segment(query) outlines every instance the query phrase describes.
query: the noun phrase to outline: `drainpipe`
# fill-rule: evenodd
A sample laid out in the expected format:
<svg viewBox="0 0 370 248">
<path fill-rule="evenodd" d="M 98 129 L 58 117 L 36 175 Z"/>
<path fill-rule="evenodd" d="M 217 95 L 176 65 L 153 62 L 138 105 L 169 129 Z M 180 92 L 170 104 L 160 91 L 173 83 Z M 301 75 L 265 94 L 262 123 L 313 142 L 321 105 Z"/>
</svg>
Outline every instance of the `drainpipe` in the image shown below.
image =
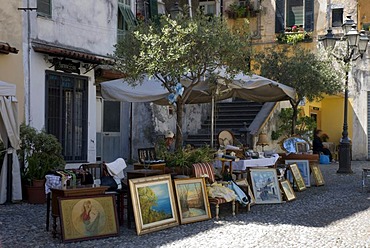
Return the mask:
<svg viewBox="0 0 370 248">
<path fill-rule="evenodd" d="M 191 0 L 188 0 L 189 10 L 189 17 L 192 18 L 192 4 Z"/>
<path fill-rule="evenodd" d="M 25 81 L 25 108 L 25 117 L 26 125 L 30 125 L 31 121 L 30 114 L 30 93 L 31 71 L 30 73 L 31 65 L 31 61 L 30 63 L 31 57 L 31 36 L 30 38 L 31 32 L 31 25 L 30 21 L 31 21 L 30 15 L 30 11 L 27 11 L 27 56 L 26 60 L 27 66 L 27 78 Z M 30 0 L 27 0 L 27 7 L 29 10 L 30 6 Z"/>
<path fill-rule="evenodd" d="M 327 16 L 326 14 L 327 22 L 327 28 L 328 30 L 331 25 L 330 24 L 330 20 L 331 6 L 332 8 L 331 4 L 331 0 L 328 0 L 327 11 Z"/>
</svg>

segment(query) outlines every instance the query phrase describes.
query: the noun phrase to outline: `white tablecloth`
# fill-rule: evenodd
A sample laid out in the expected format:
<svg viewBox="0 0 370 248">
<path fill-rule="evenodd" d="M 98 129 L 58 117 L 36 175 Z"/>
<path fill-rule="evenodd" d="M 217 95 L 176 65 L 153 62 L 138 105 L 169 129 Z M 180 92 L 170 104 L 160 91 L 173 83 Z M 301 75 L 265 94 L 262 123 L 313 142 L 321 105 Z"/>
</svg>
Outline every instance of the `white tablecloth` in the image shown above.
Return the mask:
<svg viewBox="0 0 370 248">
<path fill-rule="evenodd" d="M 232 162 L 232 166 L 233 170 L 246 170 L 247 168 L 256 167 L 262 167 L 271 166 L 275 165 L 276 161 L 278 160 L 279 156 L 278 154 L 274 154 L 269 158 L 264 158 L 254 159 L 244 160 L 234 161 Z M 222 164 L 221 161 L 217 160 L 216 161 L 214 164 L 215 168 L 222 168 Z M 225 165 L 229 165 L 229 162 L 225 162 Z"/>
</svg>

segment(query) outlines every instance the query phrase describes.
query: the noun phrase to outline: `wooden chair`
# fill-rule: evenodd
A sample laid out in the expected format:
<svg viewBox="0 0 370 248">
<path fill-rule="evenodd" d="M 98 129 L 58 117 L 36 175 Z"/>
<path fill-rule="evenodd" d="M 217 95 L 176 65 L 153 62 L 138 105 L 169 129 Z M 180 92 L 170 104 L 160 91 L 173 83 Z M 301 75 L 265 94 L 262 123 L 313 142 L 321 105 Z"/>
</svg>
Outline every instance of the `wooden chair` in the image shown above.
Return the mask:
<svg viewBox="0 0 370 248">
<path fill-rule="evenodd" d="M 122 225 L 124 221 L 124 210 L 125 206 L 127 209 L 127 204 L 125 204 L 125 198 L 127 201 L 127 197 L 128 191 L 122 179 L 121 183 L 122 187 L 121 189 L 112 190 L 108 190 L 104 193 L 109 194 L 114 194 L 116 199 L 117 213 L 119 220 L 120 225 Z M 105 163 L 89 163 L 87 164 L 83 164 L 81 168 L 87 171 L 93 175 L 94 180 L 97 179 L 101 179 L 101 177 L 110 175 L 106 167 Z"/>
<path fill-rule="evenodd" d="M 146 161 L 152 161 L 157 160 L 156 157 L 155 148 L 153 147 L 149 147 L 151 148 L 139 148 L 138 151 L 138 156 L 139 162 L 143 164 L 145 160 Z"/>
<path fill-rule="evenodd" d="M 198 178 L 205 174 L 209 175 L 208 176 L 208 179 L 211 184 L 215 182 L 214 169 L 212 164 L 210 163 L 198 163 L 192 165 L 193 169 L 193 174 Z M 208 197 L 209 201 L 209 203 L 215 205 L 216 207 L 216 214 L 215 218 L 218 219 L 219 217 L 219 205 L 221 204 L 228 203 L 224 198 L 220 198 Z M 235 216 L 235 200 L 233 200 L 232 202 L 231 200 L 232 208 L 232 215 Z"/>
</svg>

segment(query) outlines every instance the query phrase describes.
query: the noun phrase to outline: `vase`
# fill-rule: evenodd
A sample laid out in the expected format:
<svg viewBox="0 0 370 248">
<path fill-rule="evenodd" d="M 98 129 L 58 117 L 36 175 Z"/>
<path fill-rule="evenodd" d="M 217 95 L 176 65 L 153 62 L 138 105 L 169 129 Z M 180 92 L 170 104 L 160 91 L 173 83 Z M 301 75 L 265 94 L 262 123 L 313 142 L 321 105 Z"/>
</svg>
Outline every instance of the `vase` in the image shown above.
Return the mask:
<svg viewBox="0 0 370 248">
<path fill-rule="evenodd" d="M 45 183 L 45 179 L 33 179 L 32 182 L 32 186 L 37 187 L 44 187 Z"/>
<path fill-rule="evenodd" d="M 44 204 L 46 201 L 45 187 L 44 186 L 38 187 L 26 185 L 27 198 L 29 203 L 32 204 Z"/>
</svg>

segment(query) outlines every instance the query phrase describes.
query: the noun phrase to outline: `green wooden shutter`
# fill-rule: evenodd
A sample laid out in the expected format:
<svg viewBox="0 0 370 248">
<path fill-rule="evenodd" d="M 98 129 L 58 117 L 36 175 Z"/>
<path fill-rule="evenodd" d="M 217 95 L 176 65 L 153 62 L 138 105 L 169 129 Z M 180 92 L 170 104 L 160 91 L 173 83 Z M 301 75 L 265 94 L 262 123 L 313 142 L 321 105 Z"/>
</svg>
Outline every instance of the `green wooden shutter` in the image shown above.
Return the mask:
<svg viewBox="0 0 370 248">
<path fill-rule="evenodd" d="M 275 21 L 275 33 L 285 32 L 284 31 L 285 27 L 284 23 L 285 17 L 285 0 L 276 0 L 276 4 Z"/>
<path fill-rule="evenodd" d="M 150 0 L 149 4 L 150 12 L 150 17 L 152 20 L 156 20 L 158 17 L 158 1 L 156 0 Z"/>
<path fill-rule="evenodd" d="M 132 26 L 136 25 L 136 19 L 131 10 L 129 7 L 130 6 L 126 6 L 123 4 L 118 4 L 119 8 L 120 11 L 124 19 L 124 22 L 126 22 L 128 26 Z"/>
<path fill-rule="evenodd" d="M 314 0 L 305 0 L 305 27 L 304 27 L 306 31 L 313 31 L 314 29 Z"/>
</svg>

